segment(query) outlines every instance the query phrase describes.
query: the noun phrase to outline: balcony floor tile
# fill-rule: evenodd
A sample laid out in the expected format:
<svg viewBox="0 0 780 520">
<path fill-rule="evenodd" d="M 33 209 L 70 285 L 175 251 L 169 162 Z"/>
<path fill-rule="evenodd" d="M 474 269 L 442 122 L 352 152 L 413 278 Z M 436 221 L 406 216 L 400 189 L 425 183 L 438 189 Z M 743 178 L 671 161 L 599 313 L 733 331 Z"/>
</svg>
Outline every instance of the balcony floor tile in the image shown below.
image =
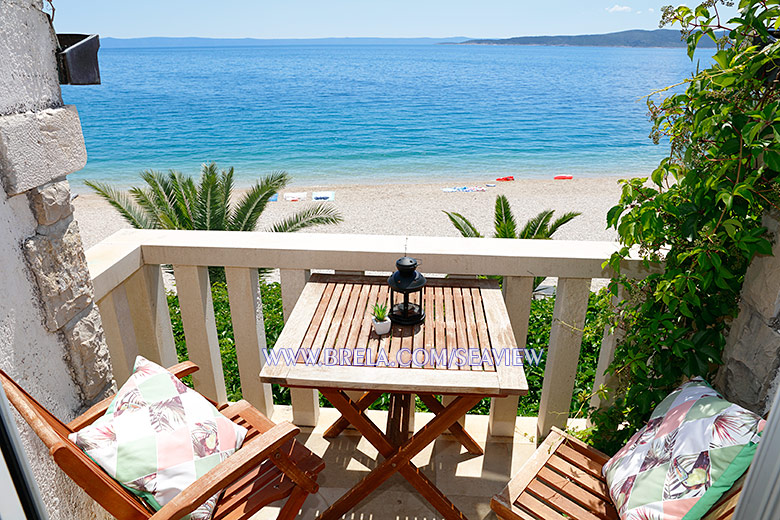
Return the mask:
<svg viewBox="0 0 780 520">
<path fill-rule="evenodd" d="M 496 520 L 490 509 L 490 497 L 500 491 L 535 450 L 536 417 L 518 417 L 515 438 L 486 438 L 488 417 L 469 415 L 466 419 L 466 428 L 485 450 L 485 456 L 473 456 L 467 453 L 454 438 L 448 435 L 442 436 L 415 457 L 414 462 L 470 520 Z M 322 439 L 322 433 L 339 415 L 335 409 L 322 407 L 317 427 L 303 429 L 298 439 L 325 460 L 326 468 L 319 476 L 320 492 L 307 499 L 299 518 L 308 520 L 316 517 L 358 482 L 382 460 L 375 449 L 354 430 L 348 430 L 335 440 Z M 344 518 L 348 520 L 437 520 L 441 518 L 404 478 L 395 474 Z M 273 504 L 256 515 L 252 520 L 270 520 L 276 518 L 282 504 Z M 292 415 L 289 407 L 276 406 L 273 421 L 291 420 Z M 369 411 L 369 416 L 382 428 L 386 422 L 386 412 Z M 432 418 L 432 414 L 417 412 L 414 427 L 419 428 Z M 571 421 L 571 426 L 581 427 L 580 421 Z"/>
</svg>

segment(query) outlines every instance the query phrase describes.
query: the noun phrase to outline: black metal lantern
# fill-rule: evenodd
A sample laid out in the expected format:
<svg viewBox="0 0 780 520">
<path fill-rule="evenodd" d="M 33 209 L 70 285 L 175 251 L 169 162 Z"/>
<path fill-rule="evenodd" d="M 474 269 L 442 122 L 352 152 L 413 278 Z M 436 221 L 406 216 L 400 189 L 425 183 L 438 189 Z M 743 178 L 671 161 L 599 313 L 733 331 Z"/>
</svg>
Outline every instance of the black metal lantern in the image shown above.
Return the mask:
<svg viewBox="0 0 780 520">
<path fill-rule="evenodd" d="M 414 325 L 422 322 L 426 318 L 422 304 L 422 291 L 426 283 L 425 277 L 417 271 L 418 261 L 413 258 L 404 256 L 395 262 L 397 270 L 388 279 L 388 284 L 390 288 L 390 307 L 389 318 L 393 323 L 401 325 Z M 409 302 L 410 294 L 419 293 L 419 304 Z M 395 305 L 395 293 L 403 294 L 403 301 Z"/>
</svg>

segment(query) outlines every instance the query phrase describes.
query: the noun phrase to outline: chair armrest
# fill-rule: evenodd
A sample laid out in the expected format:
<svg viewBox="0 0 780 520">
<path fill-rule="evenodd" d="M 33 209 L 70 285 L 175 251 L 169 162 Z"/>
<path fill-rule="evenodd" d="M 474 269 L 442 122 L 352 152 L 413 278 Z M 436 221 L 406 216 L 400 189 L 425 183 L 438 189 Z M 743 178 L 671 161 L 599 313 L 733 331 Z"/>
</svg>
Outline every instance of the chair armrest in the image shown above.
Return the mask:
<svg viewBox="0 0 780 520">
<path fill-rule="evenodd" d="M 191 361 L 184 361 L 167 368 L 168 371 L 174 374 L 177 378 L 181 379 L 199 370 L 199 366 Z"/>
<path fill-rule="evenodd" d="M 177 520 L 192 512 L 213 495 L 241 478 L 248 471 L 270 457 L 273 453 L 298 434 L 300 430 L 290 422 L 283 422 L 255 438 L 232 455 L 217 465 L 175 497 L 152 516 L 149 520 Z"/>
<path fill-rule="evenodd" d="M 104 399 L 91 407 L 81 415 L 67 424 L 68 428 L 75 432 L 91 424 L 100 417 L 104 415 L 114 397 L 113 395 Z M 185 361 L 166 369 L 180 379 L 199 370 L 199 366 L 190 361 Z"/>
</svg>

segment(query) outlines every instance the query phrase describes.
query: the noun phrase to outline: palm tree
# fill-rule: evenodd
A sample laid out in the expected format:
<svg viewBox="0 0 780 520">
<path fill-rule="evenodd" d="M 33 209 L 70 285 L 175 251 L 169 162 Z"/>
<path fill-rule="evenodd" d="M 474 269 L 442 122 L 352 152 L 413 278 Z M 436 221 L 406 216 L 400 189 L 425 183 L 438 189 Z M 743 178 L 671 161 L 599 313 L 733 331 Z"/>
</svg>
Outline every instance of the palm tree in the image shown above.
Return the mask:
<svg viewBox="0 0 780 520">
<path fill-rule="evenodd" d="M 528 220 L 518 233 L 518 227 L 507 198 L 503 195 L 498 195 L 495 204 L 494 227 L 493 238 L 534 239 L 551 239 L 553 234 L 561 227 L 580 215 L 580 212 L 568 212 L 553 221 L 554 210 L 545 210 Z M 464 237 L 473 238 L 482 238 L 483 236 L 469 220 L 460 213 L 444 211 L 454 226 Z M 538 286 L 545 278 L 537 276 L 534 280 L 534 287 Z"/>
<path fill-rule="evenodd" d="M 173 170 L 166 174 L 151 170 L 142 171 L 141 177 L 147 184 L 145 188 L 133 187 L 127 192 L 121 191 L 106 183 L 86 181 L 87 185 L 116 209 L 129 224 L 138 229 L 227 230 L 232 231 L 255 231 L 258 221 L 271 197 L 286 186 L 291 179 L 286 172 L 275 172 L 262 178 L 233 204 L 234 169 L 220 170 L 214 162 L 202 165 L 200 181 L 196 184 L 192 177 Z M 316 225 L 340 223 L 343 219 L 333 207 L 318 203 L 304 209 L 270 227 L 268 231 L 281 232 L 292 232 Z"/>
</svg>

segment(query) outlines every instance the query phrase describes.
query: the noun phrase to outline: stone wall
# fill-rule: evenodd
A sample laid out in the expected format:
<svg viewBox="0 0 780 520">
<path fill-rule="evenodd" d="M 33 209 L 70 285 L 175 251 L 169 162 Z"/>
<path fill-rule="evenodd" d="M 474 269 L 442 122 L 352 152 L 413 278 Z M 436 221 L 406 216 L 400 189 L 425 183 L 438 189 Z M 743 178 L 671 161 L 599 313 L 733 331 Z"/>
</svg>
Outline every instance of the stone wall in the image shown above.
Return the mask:
<svg viewBox="0 0 780 520">
<path fill-rule="evenodd" d="M 780 225 L 777 213 L 764 217 L 764 224 L 773 236 L 773 256 L 755 258 L 747 271 L 741 295 L 740 314 L 731 327 L 724 353 L 724 362 L 714 382 L 716 387 L 730 400 L 763 415 L 768 411 L 780 383 Z"/>
<path fill-rule="evenodd" d="M 70 188 L 64 176 L 85 166 L 86 153 L 77 110 L 62 103 L 55 61 L 55 37 L 39 0 L 0 0 L 0 197 L 0 366 L 61 420 L 67 422 L 113 389 L 112 373 L 99 315 L 93 302 L 92 287 L 76 222 L 73 217 Z M 18 415 L 16 421 L 51 520 L 105 517 L 105 513 L 56 467 L 44 446 Z"/>
</svg>

